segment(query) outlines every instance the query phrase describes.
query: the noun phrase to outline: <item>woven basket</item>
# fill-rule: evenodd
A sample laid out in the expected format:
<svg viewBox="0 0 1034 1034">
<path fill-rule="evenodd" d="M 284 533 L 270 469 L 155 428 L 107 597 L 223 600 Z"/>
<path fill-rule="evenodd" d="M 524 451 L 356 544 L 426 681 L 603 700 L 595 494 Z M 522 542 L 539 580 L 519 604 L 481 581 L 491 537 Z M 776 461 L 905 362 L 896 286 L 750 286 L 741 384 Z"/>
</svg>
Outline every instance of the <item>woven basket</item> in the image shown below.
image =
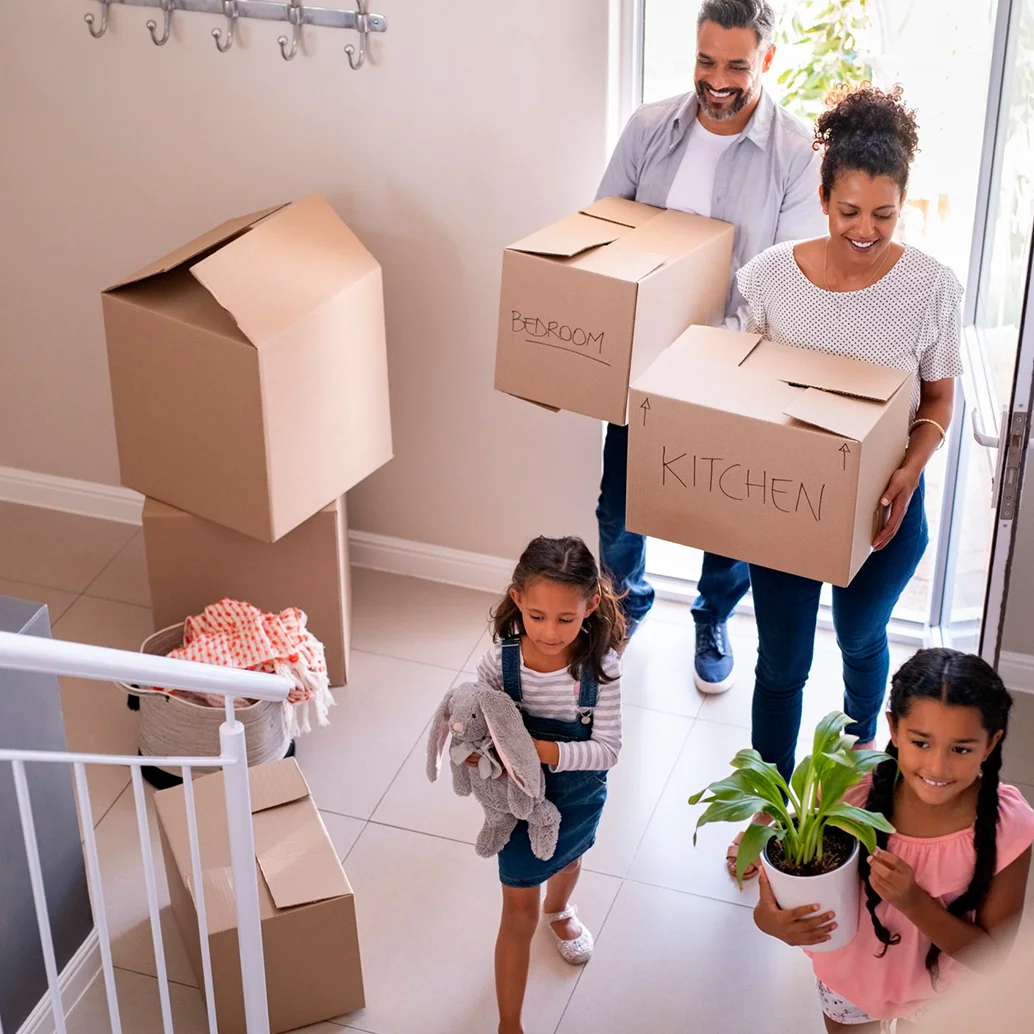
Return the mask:
<svg viewBox="0 0 1034 1034">
<path fill-rule="evenodd" d="M 225 719 L 225 709 L 201 705 L 147 686 L 119 682 L 119 687 L 129 694 L 139 697 L 139 754 L 146 757 L 179 756 L 218 756 L 220 752 L 219 729 Z M 234 706 L 235 718 L 244 725 L 249 766 L 285 757 L 291 747 L 285 703 L 259 700 L 248 706 Z M 163 656 L 183 644 L 183 627 L 181 623 L 155 632 L 144 641 L 139 650 L 143 653 Z M 181 771 L 160 766 L 151 766 L 177 779 Z M 198 775 L 218 771 L 215 767 L 198 767 L 195 771 Z"/>
</svg>

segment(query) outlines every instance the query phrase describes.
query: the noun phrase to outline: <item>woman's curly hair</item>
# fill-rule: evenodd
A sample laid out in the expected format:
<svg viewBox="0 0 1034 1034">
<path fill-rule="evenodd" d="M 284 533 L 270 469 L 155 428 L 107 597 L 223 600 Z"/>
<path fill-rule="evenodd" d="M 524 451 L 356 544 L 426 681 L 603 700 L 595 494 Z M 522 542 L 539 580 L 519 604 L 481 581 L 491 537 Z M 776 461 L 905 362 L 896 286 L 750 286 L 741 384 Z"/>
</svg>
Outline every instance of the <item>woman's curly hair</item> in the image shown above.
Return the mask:
<svg viewBox="0 0 1034 1034">
<path fill-rule="evenodd" d="M 886 92 L 865 81 L 856 89 L 841 84 L 827 98 L 828 109 L 816 121 L 814 147 L 824 151 L 821 172 L 823 194 L 828 199 L 838 174 L 845 170 L 860 170 L 872 176 L 887 176 L 896 181 L 903 193 L 907 188 L 910 167 L 918 148 L 918 128 L 914 111 L 905 106 L 900 85 Z"/>
</svg>

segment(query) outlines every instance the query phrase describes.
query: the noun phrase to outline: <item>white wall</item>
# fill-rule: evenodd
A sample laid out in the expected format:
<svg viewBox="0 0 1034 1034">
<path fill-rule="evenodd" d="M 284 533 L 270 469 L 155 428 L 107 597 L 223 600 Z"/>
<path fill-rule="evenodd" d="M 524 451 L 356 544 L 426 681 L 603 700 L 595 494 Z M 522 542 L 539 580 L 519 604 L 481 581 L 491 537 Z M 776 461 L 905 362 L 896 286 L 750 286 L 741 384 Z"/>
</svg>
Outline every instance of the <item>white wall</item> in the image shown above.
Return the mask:
<svg viewBox="0 0 1034 1034">
<path fill-rule="evenodd" d="M 217 53 L 209 31 L 222 20 L 183 12 L 174 16 L 174 38 L 157 49 L 143 25 L 155 10 L 115 7 L 104 39 L 91 40 L 81 16 L 100 7 L 85 0 L 36 0 L 0 4 L 4 56 L 0 66 L 0 194 L 4 202 L 4 233 L 0 241 L 0 465 L 114 484 L 118 473 L 98 294 L 109 282 L 227 217 L 320 189 L 384 264 L 396 459 L 351 494 L 352 525 L 364 530 L 508 557 L 539 531 L 583 534 L 593 541 L 600 446 L 600 425 L 580 417 L 554 416 L 492 392 L 494 342 L 501 252 L 505 244 L 584 203 L 593 193 L 605 160 L 609 4 L 604 0 L 527 0 L 512 2 L 379 0 L 372 7 L 389 19 L 389 32 L 373 39 L 373 64 L 354 74 L 341 50 L 355 33 L 305 29 L 306 54 L 285 63 L 275 42 L 282 26 L 256 21 L 241 22 L 238 43 L 225 55 Z"/>
</svg>

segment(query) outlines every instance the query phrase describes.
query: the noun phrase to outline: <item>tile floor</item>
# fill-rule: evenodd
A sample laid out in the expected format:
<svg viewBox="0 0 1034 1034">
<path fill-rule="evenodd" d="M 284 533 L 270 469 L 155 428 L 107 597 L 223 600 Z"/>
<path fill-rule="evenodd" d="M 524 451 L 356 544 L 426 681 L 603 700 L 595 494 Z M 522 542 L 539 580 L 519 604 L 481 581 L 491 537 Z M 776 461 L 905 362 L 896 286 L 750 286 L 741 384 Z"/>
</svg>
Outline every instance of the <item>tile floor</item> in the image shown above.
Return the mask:
<svg viewBox="0 0 1034 1034">
<path fill-rule="evenodd" d="M 729 758 L 748 741 L 750 681 L 757 641 L 750 619 L 734 618 L 732 633 L 744 675 L 736 688 L 721 698 L 703 698 L 690 687 L 691 616 L 681 604 L 659 603 L 624 658 L 626 744 L 621 764 L 611 776 L 611 797 L 576 899 L 599 940 L 596 957 L 583 971 L 566 967 L 545 935 L 536 942 L 526 1015 L 527 1034 L 626 1034 L 704 1031 L 725 1034 L 756 1031 L 762 1002 L 770 1030 L 815 1034 L 822 1030 L 805 956 L 756 933 L 750 915 L 757 890 L 740 891 L 724 874 L 723 856 L 730 829 L 706 826 L 695 850 L 690 845 L 695 812 L 685 804 L 688 795 L 724 773 Z M 425 725 L 443 692 L 470 672 L 486 642 L 486 612 L 493 599 L 483 594 L 364 570 L 355 571 L 354 655 L 351 684 L 338 692 L 332 723 L 299 741 L 299 759 L 356 892 L 369 1007 L 360 1013 L 308 1028 L 309 1034 L 354 1030 L 378 1034 L 487 1034 L 495 1030 L 491 958 L 500 896 L 494 866 L 477 858 L 471 845 L 479 824 L 477 805 L 452 796 L 447 782 L 429 786 L 423 772 Z M 140 534 L 135 528 L 0 503 L 0 591 L 48 603 L 56 637 L 135 649 L 151 628 Z M 89 783 L 110 917 L 124 1028 L 134 1034 L 157 1034 L 162 1029 L 129 773 L 114 769 L 92 773 Z M 62 697 L 70 748 L 135 753 L 135 717 L 113 685 L 66 679 Z M 167 906 L 162 915 L 177 1032 L 199 1034 L 205 1030 L 203 1003 Z M 839 703 L 836 644 L 822 633 L 808 695 L 804 727 Z M 71 1014 L 73 1034 L 104 1034 L 109 1030 L 102 986 L 98 981 Z"/>
</svg>

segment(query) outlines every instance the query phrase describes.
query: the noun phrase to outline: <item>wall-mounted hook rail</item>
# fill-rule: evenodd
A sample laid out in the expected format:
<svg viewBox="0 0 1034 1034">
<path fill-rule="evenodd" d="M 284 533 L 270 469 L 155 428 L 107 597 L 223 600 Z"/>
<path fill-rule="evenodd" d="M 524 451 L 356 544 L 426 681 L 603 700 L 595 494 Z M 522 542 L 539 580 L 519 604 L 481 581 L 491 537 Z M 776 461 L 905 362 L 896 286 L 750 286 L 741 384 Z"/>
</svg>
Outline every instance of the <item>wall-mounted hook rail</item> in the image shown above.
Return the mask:
<svg viewBox="0 0 1034 1034">
<path fill-rule="evenodd" d="M 225 54 L 233 45 L 235 29 L 241 17 L 288 23 L 292 28 L 292 37 L 282 36 L 281 51 L 286 60 L 291 60 L 299 49 L 301 26 L 355 30 L 360 35 L 358 51 L 351 43 L 344 48 L 351 67 L 357 70 L 363 66 L 368 55 L 367 38 L 370 32 L 387 32 L 387 21 L 384 16 L 367 12 L 368 0 L 356 0 L 359 10 L 344 10 L 306 5 L 300 0 L 95 0 L 102 5 L 99 29 L 95 27 L 95 17 L 92 13 L 84 16 L 93 38 L 100 38 L 106 32 L 110 7 L 117 5 L 156 8 L 163 12 L 165 22 L 160 36 L 156 20 L 149 20 L 147 25 L 155 45 L 163 45 L 171 37 L 171 22 L 173 11 L 193 12 L 224 16 L 228 20 L 225 35 L 217 29 L 212 30 L 218 49 Z"/>
</svg>

